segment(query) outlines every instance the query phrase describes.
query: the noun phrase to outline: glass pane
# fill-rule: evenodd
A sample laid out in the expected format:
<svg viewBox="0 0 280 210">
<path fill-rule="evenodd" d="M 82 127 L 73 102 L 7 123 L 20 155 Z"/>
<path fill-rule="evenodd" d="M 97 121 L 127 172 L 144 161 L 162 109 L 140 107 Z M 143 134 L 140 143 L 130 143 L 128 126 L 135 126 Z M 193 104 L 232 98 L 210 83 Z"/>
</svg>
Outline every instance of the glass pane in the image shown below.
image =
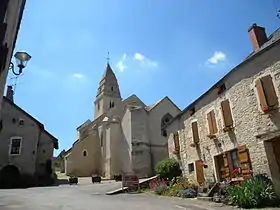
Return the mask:
<svg viewBox="0 0 280 210">
<path fill-rule="evenodd" d="M 238 159 L 237 150 L 235 150 L 231 152 L 232 163 L 233 165 L 232 164 L 233 168 L 234 169 L 235 169 L 239 167 L 239 163 Z"/>
</svg>

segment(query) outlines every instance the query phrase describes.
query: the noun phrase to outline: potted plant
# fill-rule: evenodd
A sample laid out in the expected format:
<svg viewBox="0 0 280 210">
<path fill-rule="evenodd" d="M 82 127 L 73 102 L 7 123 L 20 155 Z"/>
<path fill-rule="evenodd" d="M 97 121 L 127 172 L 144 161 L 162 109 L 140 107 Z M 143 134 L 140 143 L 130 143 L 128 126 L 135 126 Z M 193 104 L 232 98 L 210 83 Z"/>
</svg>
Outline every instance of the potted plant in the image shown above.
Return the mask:
<svg viewBox="0 0 280 210">
<path fill-rule="evenodd" d="M 78 177 L 74 176 L 75 175 L 70 175 L 69 179 L 69 183 L 70 185 L 74 184 L 78 184 Z"/>
<path fill-rule="evenodd" d="M 97 174 L 92 174 L 92 178 L 91 176 L 92 180 L 92 183 L 101 183 L 101 176 L 100 176 Z"/>
<path fill-rule="evenodd" d="M 261 107 L 262 111 L 266 112 L 269 111 L 269 106 L 263 106 Z"/>
</svg>

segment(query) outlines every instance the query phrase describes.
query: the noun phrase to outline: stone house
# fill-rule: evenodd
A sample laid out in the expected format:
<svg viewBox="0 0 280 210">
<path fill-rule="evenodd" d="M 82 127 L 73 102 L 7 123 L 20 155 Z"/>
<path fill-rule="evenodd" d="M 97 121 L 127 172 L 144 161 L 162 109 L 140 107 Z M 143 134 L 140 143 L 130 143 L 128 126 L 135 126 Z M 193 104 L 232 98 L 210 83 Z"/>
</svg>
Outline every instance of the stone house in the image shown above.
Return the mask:
<svg viewBox="0 0 280 210">
<path fill-rule="evenodd" d="M 265 28 L 253 24 L 248 31 L 251 42 L 254 50 L 247 58 L 233 69 L 201 96 L 187 107 L 170 122 L 165 127 L 168 138 L 169 150 L 169 156 L 174 157 L 179 159 L 183 170 L 186 175 L 198 181 L 201 185 L 213 182 L 232 178 L 232 171 L 236 168 L 241 168 L 242 176 L 248 176 L 252 172 L 262 171 L 267 173 L 272 179 L 279 192 L 280 186 L 280 114 L 279 110 L 280 94 L 280 29 L 278 29 L 267 38 Z"/>
<path fill-rule="evenodd" d="M 99 174 L 107 178 L 113 178 L 114 175 L 119 175 L 123 173 L 135 173 L 140 177 L 147 177 L 152 175 L 155 165 L 160 161 L 168 157 L 168 153 L 167 138 L 162 135 L 162 127 L 181 111 L 168 97 L 165 97 L 153 105 L 148 106 L 135 95 L 130 96 L 124 100 L 122 99 L 117 79 L 113 71 L 108 63 L 103 76 L 101 79 L 94 104 L 95 104 L 94 119 L 88 120 L 77 128 L 78 136 L 71 149 L 71 152 L 65 156 L 65 170 L 67 175 L 72 174 L 78 176 L 90 176 L 93 174 Z"/>
<path fill-rule="evenodd" d="M 1 0 L 0 9 L 0 97 L 0 123 L 1 121 L 1 117 L 2 99 L 3 94 L 4 96 L 4 91 L 7 77 L 13 52 L 17 38 L 21 22 L 26 0 Z"/>
<path fill-rule="evenodd" d="M 57 171 L 62 172 L 60 173 L 65 173 L 65 159 L 64 161 L 65 156 L 66 156 L 71 152 L 71 148 L 67 150 L 68 151 L 63 150 L 60 152 L 58 156 L 54 158 L 53 164 L 53 168 Z"/>
<path fill-rule="evenodd" d="M 45 130 L 44 125 L 14 103 L 12 98 L 12 94 L 7 94 L 8 98 L 3 96 L 3 101 L 2 118 L 3 122 L 0 131 L 0 184 L 10 181 L 9 177 L 13 181 L 19 179 L 20 176 L 28 177 L 35 177 L 42 180 L 46 177 L 52 176 L 52 167 L 51 167 L 54 149 L 58 149 L 58 141 L 55 137 Z M 12 91 L 12 87 L 8 86 L 7 92 Z"/>
</svg>

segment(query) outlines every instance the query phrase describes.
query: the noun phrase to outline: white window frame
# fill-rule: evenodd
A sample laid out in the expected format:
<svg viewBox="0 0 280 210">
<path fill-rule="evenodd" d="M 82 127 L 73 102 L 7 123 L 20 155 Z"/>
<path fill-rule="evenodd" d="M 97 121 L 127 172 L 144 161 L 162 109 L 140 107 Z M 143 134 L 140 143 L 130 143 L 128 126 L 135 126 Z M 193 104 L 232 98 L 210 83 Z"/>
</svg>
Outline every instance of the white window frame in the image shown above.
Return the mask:
<svg viewBox="0 0 280 210">
<path fill-rule="evenodd" d="M 22 140 L 23 138 L 19 136 L 14 136 L 10 138 L 9 153 L 10 156 L 19 156 L 21 154 L 22 144 Z M 12 141 L 15 139 L 20 139 L 20 143 L 19 154 L 11 154 L 12 148 Z"/>
</svg>

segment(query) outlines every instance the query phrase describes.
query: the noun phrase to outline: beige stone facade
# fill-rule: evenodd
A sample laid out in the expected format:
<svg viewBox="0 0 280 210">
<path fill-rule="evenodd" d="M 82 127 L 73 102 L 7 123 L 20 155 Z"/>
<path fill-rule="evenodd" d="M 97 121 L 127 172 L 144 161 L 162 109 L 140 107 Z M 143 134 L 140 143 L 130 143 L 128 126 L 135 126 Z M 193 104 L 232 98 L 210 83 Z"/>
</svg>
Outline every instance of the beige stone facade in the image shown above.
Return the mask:
<svg viewBox="0 0 280 210">
<path fill-rule="evenodd" d="M 280 29 L 276 30 L 271 36 L 259 43 L 252 36 L 258 37 L 263 28 L 254 25 L 251 29 L 250 33 L 253 45 L 255 47 L 254 52 L 199 98 L 185 109 L 170 123 L 166 127 L 168 137 L 169 151 L 170 157 L 174 157 L 179 159 L 185 174 L 196 179 L 202 184 L 233 177 L 231 171 L 240 166 L 243 174 L 249 175 L 250 171 L 256 172 L 261 170 L 271 176 L 274 182 L 279 188 L 280 180 L 280 114 L 279 110 L 280 96 Z M 178 132 L 178 137 L 176 142 L 176 135 Z"/>
<path fill-rule="evenodd" d="M 12 167 L 18 170 L 21 175 L 37 176 L 42 176 L 46 175 L 48 168 L 51 164 L 53 157 L 53 150 L 58 148 L 58 140 L 44 129 L 44 125 L 30 115 L 19 107 L 12 101 L 5 97 L 3 99 L 2 120 L 3 120 L 0 132 L 0 178 L 7 168 Z"/>
<path fill-rule="evenodd" d="M 122 101 L 117 79 L 108 63 L 104 74 L 100 82 L 95 101 L 94 116 L 94 120 L 88 120 L 83 124 L 77 128 L 78 134 L 78 138 L 73 145 L 69 154 L 65 156 L 65 170 L 67 175 L 86 176 L 90 176 L 93 174 L 99 174 L 107 178 L 113 178 L 114 175 L 118 175 L 124 173 L 135 173 L 141 177 L 146 177 L 152 175 L 155 164 L 161 160 L 168 157 L 168 152 L 167 139 L 162 132 L 162 127 L 164 123 L 170 120 L 181 111 L 167 96 L 152 106 L 147 106 L 135 94 Z"/>
</svg>

